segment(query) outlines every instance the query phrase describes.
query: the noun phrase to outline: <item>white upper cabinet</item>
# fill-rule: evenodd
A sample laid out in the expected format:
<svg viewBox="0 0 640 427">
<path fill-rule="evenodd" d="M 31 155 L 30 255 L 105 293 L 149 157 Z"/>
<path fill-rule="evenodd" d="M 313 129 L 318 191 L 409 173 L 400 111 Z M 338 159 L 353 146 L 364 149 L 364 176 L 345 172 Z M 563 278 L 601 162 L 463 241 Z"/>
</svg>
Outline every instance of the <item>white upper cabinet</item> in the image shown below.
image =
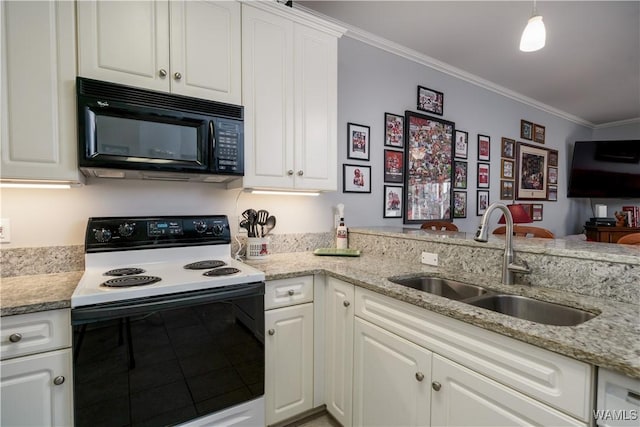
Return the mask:
<svg viewBox="0 0 640 427">
<path fill-rule="evenodd" d="M 232 1 L 156 1 L 83 1 L 77 3 L 78 19 L 78 53 L 79 75 L 85 77 L 166 92 L 236 104 L 241 104 L 241 56 L 240 3 Z"/>
<path fill-rule="evenodd" d="M 342 34 L 341 29 L 275 3 L 245 3 L 242 10 L 243 102 L 245 109 L 245 176 L 243 182 L 244 188 L 254 188 L 335 191 L 337 186 L 337 38 Z"/>
<path fill-rule="evenodd" d="M 36 180 L 82 182 L 77 166 L 77 149 L 75 95 L 76 57 L 75 11 L 73 2 L 47 2 L 1 1 L 0 6 L 1 55 L 2 59 L 1 84 L 1 179 L 6 180 Z"/>
</svg>

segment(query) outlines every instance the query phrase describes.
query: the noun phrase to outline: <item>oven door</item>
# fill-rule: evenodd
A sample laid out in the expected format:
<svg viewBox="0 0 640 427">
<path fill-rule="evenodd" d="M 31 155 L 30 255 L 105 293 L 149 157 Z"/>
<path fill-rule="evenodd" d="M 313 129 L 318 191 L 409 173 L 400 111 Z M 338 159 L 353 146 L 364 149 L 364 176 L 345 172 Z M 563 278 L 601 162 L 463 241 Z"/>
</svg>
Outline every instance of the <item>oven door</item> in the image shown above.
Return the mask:
<svg viewBox="0 0 640 427">
<path fill-rule="evenodd" d="M 238 306 L 255 310 L 251 315 L 257 318 L 263 315 L 264 282 L 229 286 L 206 290 L 76 308 L 72 309 L 75 426 L 118 425 L 173 425 L 203 417 L 233 406 L 256 400 L 264 394 L 264 347 L 261 333 L 254 325 L 247 325 L 238 314 Z"/>
</svg>

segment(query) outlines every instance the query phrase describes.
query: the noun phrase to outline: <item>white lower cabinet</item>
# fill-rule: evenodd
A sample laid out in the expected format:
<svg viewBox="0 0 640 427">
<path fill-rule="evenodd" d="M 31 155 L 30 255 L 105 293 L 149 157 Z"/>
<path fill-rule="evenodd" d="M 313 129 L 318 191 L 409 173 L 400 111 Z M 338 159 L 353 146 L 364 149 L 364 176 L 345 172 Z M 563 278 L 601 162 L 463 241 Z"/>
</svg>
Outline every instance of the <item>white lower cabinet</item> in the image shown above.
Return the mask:
<svg viewBox="0 0 640 427">
<path fill-rule="evenodd" d="M 353 425 L 358 426 L 429 426 L 430 414 L 430 400 L 431 390 L 430 386 L 432 353 L 427 350 L 357 317 L 355 325 Z"/>
</svg>

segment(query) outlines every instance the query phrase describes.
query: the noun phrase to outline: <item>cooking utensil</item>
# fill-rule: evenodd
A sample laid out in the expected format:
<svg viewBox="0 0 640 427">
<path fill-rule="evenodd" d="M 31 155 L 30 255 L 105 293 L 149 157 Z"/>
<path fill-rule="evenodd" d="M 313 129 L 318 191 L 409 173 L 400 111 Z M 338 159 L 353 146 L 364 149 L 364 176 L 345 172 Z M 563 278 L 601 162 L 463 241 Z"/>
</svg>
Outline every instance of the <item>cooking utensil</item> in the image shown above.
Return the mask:
<svg viewBox="0 0 640 427">
<path fill-rule="evenodd" d="M 266 221 L 265 227 L 266 226 L 265 230 L 263 233 L 263 237 L 265 236 L 275 227 L 276 223 L 276 217 L 272 216 L 269 216 Z"/>
<path fill-rule="evenodd" d="M 264 237 L 265 232 L 264 231 L 264 226 L 266 225 L 268 217 L 269 217 L 269 212 L 265 210 L 261 210 L 257 211 L 257 224 L 261 226 L 260 231 L 261 229 L 260 237 Z"/>
<path fill-rule="evenodd" d="M 247 230 L 248 236 L 250 233 L 250 225 L 248 221 L 249 220 L 243 219 L 244 220 L 240 221 L 239 226 Z M 250 235 L 249 237 L 251 237 Z"/>
<path fill-rule="evenodd" d="M 249 222 L 250 228 L 248 233 L 248 237 L 257 237 L 256 233 L 257 229 L 256 230 L 257 212 L 253 209 L 248 209 L 246 212 L 248 211 L 247 215 L 248 215 L 247 221 Z"/>
</svg>

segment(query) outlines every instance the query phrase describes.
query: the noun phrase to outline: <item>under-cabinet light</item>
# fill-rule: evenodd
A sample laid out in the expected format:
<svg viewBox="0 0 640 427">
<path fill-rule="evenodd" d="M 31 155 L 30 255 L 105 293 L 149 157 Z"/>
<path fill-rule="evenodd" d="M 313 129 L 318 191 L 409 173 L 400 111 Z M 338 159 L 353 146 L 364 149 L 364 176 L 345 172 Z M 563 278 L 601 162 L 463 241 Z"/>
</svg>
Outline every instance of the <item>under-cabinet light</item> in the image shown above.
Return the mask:
<svg viewBox="0 0 640 427">
<path fill-rule="evenodd" d="M 303 196 L 319 196 L 320 192 L 298 192 L 290 191 L 268 190 L 250 190 L 251 194 L 272 195 L 280 195 Z"/>
<path fill-rule="evenodd" d="M 32 189 L 71 189 L 69 188 L 80 186 L 80 184 L 62 181 L 54 181 L 50 182 L 42 181 L 33 181 L 29 180 L 19 181 L 20 180 L 2 181 L 0 179 L 0 188 Z"/>
</svg>

